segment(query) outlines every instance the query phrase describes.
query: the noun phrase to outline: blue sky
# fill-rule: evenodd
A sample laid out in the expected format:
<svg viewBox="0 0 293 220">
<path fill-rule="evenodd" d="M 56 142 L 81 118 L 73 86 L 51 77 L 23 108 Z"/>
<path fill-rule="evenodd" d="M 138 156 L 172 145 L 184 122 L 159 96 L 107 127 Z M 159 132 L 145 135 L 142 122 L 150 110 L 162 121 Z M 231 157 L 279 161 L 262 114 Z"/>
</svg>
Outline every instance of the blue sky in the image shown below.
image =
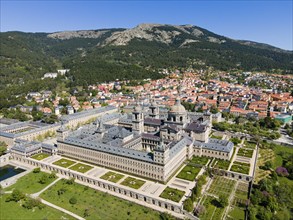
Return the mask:
<svg viewBox="0 0 293 220">
<path fill-rule="evenodd" d="M 53 32 L 67 30 L 81 30 L 105 28 L 120 27 L 131 28 L 141 23 L 192 24 L 204 28 L 221 35 L 236 39 L 243 39 L 266 43 L 285 49 L 292 50 L 293 45 L 292 28 L 292 12 L 293 4 L 291 0 L 265 1 L 231 1 L 126 1 L 60 1 L 56 0 L 46 1 L 40 0 L 30 1 L 20 0 L 16 1 L 10 0 L 1 0 L 1 32 L 14 30 L 30 32 Z"/>
</svg>

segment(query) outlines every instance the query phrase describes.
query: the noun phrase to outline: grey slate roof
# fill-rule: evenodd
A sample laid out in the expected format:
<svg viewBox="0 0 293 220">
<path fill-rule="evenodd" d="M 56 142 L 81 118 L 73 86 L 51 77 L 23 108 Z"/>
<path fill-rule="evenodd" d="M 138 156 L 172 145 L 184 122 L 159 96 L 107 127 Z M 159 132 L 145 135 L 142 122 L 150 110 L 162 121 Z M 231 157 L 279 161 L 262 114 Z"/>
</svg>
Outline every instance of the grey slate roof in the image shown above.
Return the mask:
<svg viewBox="0 0 293 220">
<path fill-rule="evenodd" d="M 188 124 L 187 124 L 185 128 L 183 128 L 185 129 L 183 130 L 192 131 L 196 133 L 201 133 L 206 131 L 207 127 L 206 125 L 201 124 L 197 122 L 192 122 Z"/>
<path fill-rule="evenodd" d="M 161 119 L 149 118 L 145 118 L 144 120 L 144 124 L 146 124 L 158 126 L 162 125 L 163 123 Z"/>
<path fill-rule="evenodd" d="M 229 153 L 233 150 L 234 144 L 232 142 L 225 140 L 221 140 L 217 139 L 209 138 L 208 142 L 206 142 L 194 141 L 194 145 L 200 147 L 204 148 L 202 149 L 212 150 Z"/>
<path fill-rule="evenodd" d="M 76 113 L 64 116 L 61 117 L 62 120 L 68 121 L 80 118 L 85 117 L 89 115 L 105 112 L 108 112 L 106 111 L 117 109 L 115 106 L 112 106 L 108 105 L 110 106 L 101 107 L 96 109 L 92 109 Z"/>
<path fill-rule="evenodd" d="M 130 158 L 147 162 L 154 163 L 153 156 L 147 152 L 144 152 L 126 148 L 122 148 L 108 145 L 108 144 L 99 143 L 95 142 L 78 139 L 68 137 L 62 142 L 69 144 L 80 147 L 88 149 L 102 152 Z"/>
</svg>

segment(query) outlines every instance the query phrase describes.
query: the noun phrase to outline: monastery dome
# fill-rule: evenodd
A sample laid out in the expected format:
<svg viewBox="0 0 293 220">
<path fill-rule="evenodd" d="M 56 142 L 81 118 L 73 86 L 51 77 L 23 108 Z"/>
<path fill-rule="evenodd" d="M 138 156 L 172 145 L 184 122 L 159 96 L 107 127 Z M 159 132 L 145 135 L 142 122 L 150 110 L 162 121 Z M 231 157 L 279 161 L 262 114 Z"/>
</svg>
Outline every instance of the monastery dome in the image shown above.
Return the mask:
<svg viewBox="0 0 293 220">
<path fill-rule="evenodd" d="M 185 107 L 181 104 L 180 99 L 181 98 L 176 98 L 176 100 L 175 105 L 172 106 L 170 112 L 175 113 L 186 113 L 186 111 Z"/>
</svg>

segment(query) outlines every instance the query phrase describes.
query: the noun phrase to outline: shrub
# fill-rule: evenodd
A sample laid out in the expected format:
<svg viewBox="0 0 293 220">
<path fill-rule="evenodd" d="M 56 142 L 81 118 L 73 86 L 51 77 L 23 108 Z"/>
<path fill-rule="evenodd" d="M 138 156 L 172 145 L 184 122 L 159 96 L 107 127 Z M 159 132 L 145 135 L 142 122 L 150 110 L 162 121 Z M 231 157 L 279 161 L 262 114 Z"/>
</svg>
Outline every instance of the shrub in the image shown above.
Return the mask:
<svg viewBox="0 0 293 220">
<path fill-rule="evenodd" d="M 227 206 L 228 204 L 228 200 L 226 196 L 222 195 L 220 195 L 219 199 L 219 203 L 223 208 Z"/>
<path fill-rule="evenodd" d="M 71 185 L 74 183 L 75 179 L 73 178 L 69 178 L 71 179 L 66 180 L 66 184 Z"/>
<path fill-rule="evenodd" d="M 13 190 L 13 191 L 9 197 L 7 197 L 5 201 L 8 202 L 13 201 L 17 202 L 20 201 L 20 200 L 25 198 L 25 195 L 17 189 Z"/>
<path fill-rule="evenodd" d="M 34 173 L 40 173 L 40 171 L 41 171 L 39 167 L 38 167 L 34 169 L 33 172 Z"/>
<path fill-rule="evenodd" d="M 73 198 L 70 198 L 69 203 L 73 205 L 77 203 L 77 199 L 75 197 L 71 197 Z"/>
<path fill-rule="evenodd" d="M 39 180 L 39 183 L 44 184 L 48 181 L 48 176 L 45 174 L 43 174 Z"/>
<path fill-rule="evenodd" d="M 193 202 L 191 198 L 189 198 L 185 200 L 183 204 L 183 207 L 186 211 L 191 212 L 193 209 Z"/>
<path fill-rule="evenodd" d="M 284 167 L 280 167 L 276 168 L 276 173 L 280 176 L 288 176 L 289 174 L 286 168 Z"/>
<path fill-rule="evenodd" d="M 49 176 L 50 179 L 55 179 L 57 176 L 55 171 L 52 171 L 50 175 Z"/>
<path fill-rule="evenodd" d="M 199 217 L 205 214 L 206 210 L 204 206 L 202 205 L 198 205 L 195 210 L 195 215 Z"/>
</svg>

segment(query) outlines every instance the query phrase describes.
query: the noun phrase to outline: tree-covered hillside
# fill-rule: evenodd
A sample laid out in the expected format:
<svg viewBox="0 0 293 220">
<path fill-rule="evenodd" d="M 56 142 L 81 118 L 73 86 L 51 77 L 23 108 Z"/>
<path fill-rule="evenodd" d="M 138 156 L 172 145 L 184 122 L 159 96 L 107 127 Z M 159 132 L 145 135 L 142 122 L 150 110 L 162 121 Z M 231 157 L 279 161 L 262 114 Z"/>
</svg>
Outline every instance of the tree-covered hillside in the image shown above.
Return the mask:
<svg viewBox="0 0 293 220">
<path fill-rule="evenodd" d="M 158 70 L 164 68 L 185 68 L 204 69 L 212 67 L 217 70 L 231 70 L 250 71 L 255 70 L 273 71 L 277 70 L 284 73 L 293 73 L 292 52 L 253 42 L 232 40 L 215 34 L 199 27 L 189 26 L 154 25 L 141 25 L 132 29 L 118 29 L 96 30 L 102 34 L 96 36 L 87 35 L 86 31 L 76 33 L 67 37 L 65 32 L 60 32 L 64 38 L 60 38 L 58 33 L 52 37 L 46 33 L 33 33 L 11 32 L 0 33 L 0 54 L 1 76 L 0 90 L 5 90 L 7 86 L 18 84 L 27 84 L 42 77 L 45 72 L 55 72 L 57 68 L 69 68 L 72 81 L 72 85 L 81 85 L 116 79 L 129 79 L 156 78 L 160 77 Z"/>
</svg>

